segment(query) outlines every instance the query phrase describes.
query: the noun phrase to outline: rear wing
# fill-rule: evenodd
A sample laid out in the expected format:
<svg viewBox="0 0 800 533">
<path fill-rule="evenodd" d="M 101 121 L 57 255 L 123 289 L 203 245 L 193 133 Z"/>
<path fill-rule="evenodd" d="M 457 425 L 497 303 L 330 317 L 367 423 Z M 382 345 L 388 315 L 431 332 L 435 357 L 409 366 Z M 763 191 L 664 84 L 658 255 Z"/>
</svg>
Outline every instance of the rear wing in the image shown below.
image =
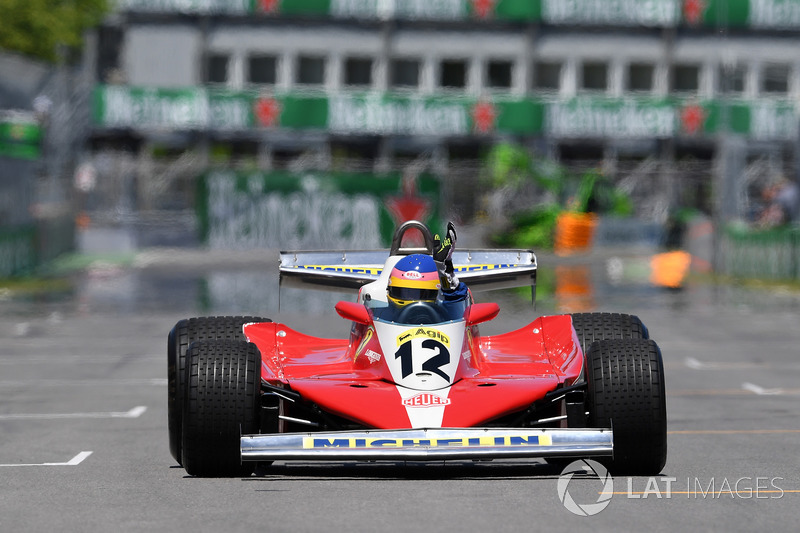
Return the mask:
<svg viewBox="0 0 800 533">
<path fill-rule="evenodd" d="M 291 286 L 300 286 L 337 289 L 357 289 L 365 284 L 378 279 L 391 252 L 387 251 L 284 251 L 280 253 L 280 281 Z M 490 290 L 526 286 L 535 287 L 537 263 L 535 254 L 529 250 L 476 250 L 455 250 L 452 258 L 457 277 L 474 291 Z"/>
</svg>

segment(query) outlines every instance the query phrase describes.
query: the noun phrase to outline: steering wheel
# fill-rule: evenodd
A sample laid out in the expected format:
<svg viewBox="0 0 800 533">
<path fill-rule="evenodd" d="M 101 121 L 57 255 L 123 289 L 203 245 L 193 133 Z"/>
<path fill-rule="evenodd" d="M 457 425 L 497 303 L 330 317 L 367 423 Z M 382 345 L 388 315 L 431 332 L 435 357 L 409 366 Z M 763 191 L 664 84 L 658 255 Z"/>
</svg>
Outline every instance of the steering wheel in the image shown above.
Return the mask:
<svg viewBox="0 0 800 533">
<path fill-rule="evenodd" d="M 404 307 L 400 312 L 395 321 L 399 323 L 422 325 L 441 323 L 448 320 L 440 308 L 428 302 L 415 302 Z"/>
</svg>

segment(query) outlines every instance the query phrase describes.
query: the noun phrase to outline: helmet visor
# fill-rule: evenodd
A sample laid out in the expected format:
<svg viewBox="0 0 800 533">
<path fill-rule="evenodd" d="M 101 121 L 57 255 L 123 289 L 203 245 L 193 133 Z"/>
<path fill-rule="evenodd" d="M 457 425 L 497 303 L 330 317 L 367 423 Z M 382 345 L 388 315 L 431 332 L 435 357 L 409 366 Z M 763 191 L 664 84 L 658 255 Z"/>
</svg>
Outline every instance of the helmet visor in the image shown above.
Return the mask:
<svg viewBox="0 0 800 533">
<path fill-rule="evenodd" d="M 388 295 L 396 300 L 411 301 L 431 301 L 435 300 L 438 294 L 438 289 L 424 289 L 408 287 L 404 287 L 390 286 L 388 289 Z"/>
</svg>

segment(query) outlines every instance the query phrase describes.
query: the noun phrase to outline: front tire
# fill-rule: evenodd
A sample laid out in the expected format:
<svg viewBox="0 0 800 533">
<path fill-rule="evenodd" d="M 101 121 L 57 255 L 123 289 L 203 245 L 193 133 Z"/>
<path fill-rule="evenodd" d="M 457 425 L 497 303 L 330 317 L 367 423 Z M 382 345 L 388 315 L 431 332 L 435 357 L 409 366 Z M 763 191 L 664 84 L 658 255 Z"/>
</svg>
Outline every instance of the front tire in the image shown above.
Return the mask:
<svg viewBox="0 0 800 533">
<path fill-rule="evenodd" d="M 240 435 L 258 433 L 260 413 L 261 357 L 256 345 L 244 341 L 222 340 L 206 340 L 192 343 L 187 354 L 185 401 L 183 405 L 182 434 L 183 466 L 190 475 L 206 477 L 250 476 L 256 463 L 241 463 Z"/>
<path fill-rule="evenodd" d="M 593 313 L 577 313 L 571 314 L 573 326 L 581 343 L 581 348 L 585 354 L 592 343 L 597 340 L 630 338 L 637 339 L 645 339 L 649 338 L 648 330 L 637 316 L 619 313 L 597 312 Z"/>
<path fill-rule="evenodd" d="M 224 339 L 246 341 L 242 328 L 244 324 L 262 322 L 271 322 L 271 319 L 249 316 L 220 316 L 218 317 L 203 317 L 184 319 L 177 322 L 168 335 L 167 357 L 168 369 L 168 424 L 170 452 L 175 460 L 182 465 L 181 433 L 182 419 L 182 406 L 185 393 L 185 377 L 186 355 L 189 345 L 199 340 Z"/>
<path fill-rule="evenodd" d="M 630 475 L 655 475 L 661 472 L 666 462 L 667 442 L 666 402 L 663 364 L 660 349 L 654 341 L 647 339 L 616 339 L 596 341 L 589 348 L 587 355 L 587 366 L 589 426 L 599 428 L 612 428 L 614 437 L 614 457 L 602 461 L 613 474 Z"/>
</svg>

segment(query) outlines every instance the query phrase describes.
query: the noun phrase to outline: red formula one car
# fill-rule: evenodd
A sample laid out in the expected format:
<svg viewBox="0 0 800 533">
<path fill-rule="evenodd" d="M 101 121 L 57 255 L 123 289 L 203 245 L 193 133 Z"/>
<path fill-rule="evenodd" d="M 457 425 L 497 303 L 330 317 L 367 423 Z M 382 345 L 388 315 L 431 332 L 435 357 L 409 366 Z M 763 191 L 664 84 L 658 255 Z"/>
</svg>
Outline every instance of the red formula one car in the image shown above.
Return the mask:
<svg viewBox="0 0 800 533">
<path fill-rule="evenodd" d="M 412 220 L 397 229 L 390 252 L 294 252 L 281 254 L 281 281 L 358 288 L 358 300 L 338 302 L 336 312 L 352 323 L 349 338 L 332 339 L 310 336 L 264 318 L 240 316 L 192 318 L 179 321 L 168 334 L 168 421 L 171 453 L 189 474 L 201 476 L 238 476 L 251 474 L 257 464 L 281 460 L 427 460 L 513 458 L 542 458 L 552 461 L 592 457 L 602 462 L 614 473 L 649 476 L 660 472 L 666 461 L 666 415 L 663 365 L 660 351 L 637 316 L 612 313 L 585 313 L 538 317 L 521 329 L 498 335 L 481 336 L 478 325 L 496 317 L 500 308 L 494 303 L 473 303 L 471 292 L 457 315 L 442 313 L 437 301 L 411 303 L 397 313 L 388 313 L 387 286 L 392 267 L 410 253 L 432 254 L 433 242 L 426 226 Z M 457 276 L 473 290 L 528 284 L 535 288 L 536 256 L 525 250 L 456 250 L 452 257 Z M 412 228 L 423 233 L 426 248 L 401 248 L 405 231 Z"/>
</svg>

